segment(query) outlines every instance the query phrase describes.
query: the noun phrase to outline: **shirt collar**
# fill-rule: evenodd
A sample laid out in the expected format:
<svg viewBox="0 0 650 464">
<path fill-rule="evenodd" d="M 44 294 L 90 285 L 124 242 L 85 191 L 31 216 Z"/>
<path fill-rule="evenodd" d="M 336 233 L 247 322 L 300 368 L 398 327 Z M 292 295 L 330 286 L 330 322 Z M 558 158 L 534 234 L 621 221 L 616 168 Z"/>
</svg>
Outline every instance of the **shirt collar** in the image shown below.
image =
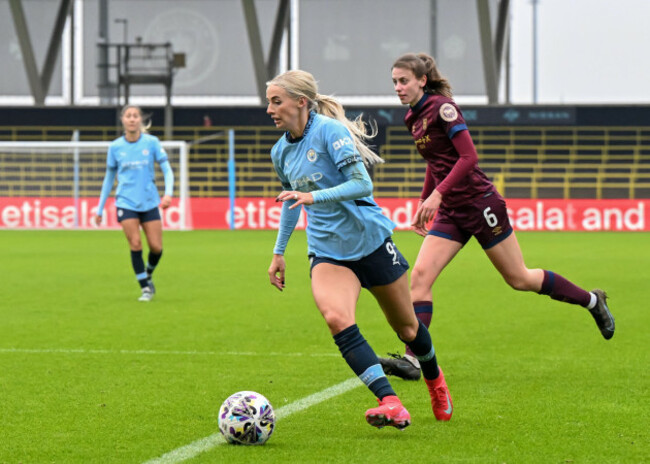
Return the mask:
<svg viewBox="0 0 650 464">
<path fill-rule="evenodd" d="M 310 111 L 307 123 L 306 123 L 302 136 L 295 138 L 292 137 L 289 131 L 285 131 L 285 135 L 287 142 L 292 143 L 297 143 L 299 142 L 307 135 L 312 124 L 316 114 L 314 111 Z"/>
<path fill-rule="evenodd" d="M 419 111 L 429 97 L 429 94 L 425 93 L 424 94 L 421 98 L 416 104 L 411 107 L 412 111 L 415 112 Z"/>
</svg>

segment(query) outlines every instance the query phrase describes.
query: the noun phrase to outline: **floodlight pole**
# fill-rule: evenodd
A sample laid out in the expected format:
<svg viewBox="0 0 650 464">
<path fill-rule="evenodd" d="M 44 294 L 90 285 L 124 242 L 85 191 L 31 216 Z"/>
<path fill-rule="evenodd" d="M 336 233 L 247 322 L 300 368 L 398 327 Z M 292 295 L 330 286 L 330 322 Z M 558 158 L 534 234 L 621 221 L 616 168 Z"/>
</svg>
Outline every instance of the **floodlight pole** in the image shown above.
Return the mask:
<svg viewBox="0 0 650 464">
<path fill-rule="evenodd" d="M 538 4 L 538 0 L 532 0 L 532 46 L 533 50 L 532 57 L 532 71 L 533 93 L 533 103 L 536 104 L 538 103 L 538 72 L 537 68 L 538 56 L 537 29 L 537 24 L 538 20 L 537 16 Z"/>
</svg>

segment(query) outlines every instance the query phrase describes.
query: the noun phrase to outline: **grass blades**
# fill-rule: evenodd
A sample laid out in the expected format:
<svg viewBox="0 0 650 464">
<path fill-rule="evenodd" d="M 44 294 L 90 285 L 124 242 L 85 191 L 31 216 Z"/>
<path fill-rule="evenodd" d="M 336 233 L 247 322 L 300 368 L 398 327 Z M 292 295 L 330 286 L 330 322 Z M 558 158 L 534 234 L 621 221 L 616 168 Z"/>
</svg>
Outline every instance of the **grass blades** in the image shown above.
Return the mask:
<svg viewBox="0 0 650 464">
<path fill-rule="evenodd" d="M 0 463 L 143 463 L 217 433 L 217 412 L 224 398 L 239 390 L 256 390 L 266 396 L 277 410 L 291 411 L 296 402 L 352 378 L 311 298 L 304 232 L 294 232 L 287 253 L 287 289 L 280 293 L 268 283 L 267 271 L 276 234 L 271 231 L 201 231 L 164 233 L 164 255 L 154 277 L 158 293 L 151 303 L 138 303 L 139 290 L 130 265 L 127 242 L 118 231 L 0 231 Z M 605 288 L 618 329 L 613 339 L 605 342 L 585 309 L 509 289 L 473 240 L 454 260 L 435 284 L 432 336 L 454 400 L 455 415 L 449 424 L 434 421 L 424 383 L 390 379 L 412 416 L 412 425 L 402 432 L 391 428 L 376 430 L 366 424 L 362 413 L 376 404 L 366 387 L 354 388 L 281 418 L 269 442 L 260 448 L 218 444 L 182 462 L 349 463 L 381 461 L 467 463 L 639 463 L 649 457 L 649 316 L 645 302 L 650 250 L 644 233 L 518 233 L 528 267 L 553 270 L 587 289 Z M 404 350 L 370 295 L 362 293 L 356 314 L 360 329 L 378 355 Z M 399 232 L 393 238 L 405 257 L 413 264 L 422 239 L 412 233 Z"/>
</svg>

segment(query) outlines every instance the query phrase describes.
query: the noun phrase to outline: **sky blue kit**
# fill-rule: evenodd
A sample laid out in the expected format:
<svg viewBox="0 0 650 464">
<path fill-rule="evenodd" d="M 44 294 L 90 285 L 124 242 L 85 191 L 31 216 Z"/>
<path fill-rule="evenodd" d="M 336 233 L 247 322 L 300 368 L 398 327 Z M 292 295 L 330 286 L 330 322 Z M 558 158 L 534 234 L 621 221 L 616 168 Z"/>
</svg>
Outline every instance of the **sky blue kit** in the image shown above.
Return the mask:
<svg viewBox="0 0 650 464">
<path fill-rule="evenodd" d="M 391 235 L 396 225 L 384 215 L 372 196 L 372 182 L 347 128 L 337 120 L 312 112 L 302 137 L 291 142 L 286 133 L 274 146 L 271 151 L 272 161 L 284 189 L 313 193 L 314 205 L 303 205 L 307 213 L 308 224 L 306 228 L 309 254 L 344 261 L 357 260 L 369 255 L 383 244 L 385 239 Z M 274 254 L 283 254 L 290 236 L 298 220 L 301 208 L 288 209 L 295 201 L 289 200 L 284 203 L 278 236 L 274 250 Z"/>
<path fill-rule="evenodd" d="M 123 135 L 112 142 L 109 147 L 107 157 L 107 170 L 103 185 L 97 214 L 101 215 L 106 201 L 111 191 L 116 174 L 118 181 L 115 205 L 119 208 L 123 208 L 139 212 L 148 211 L 160 205 L 160 197 L 155 182 L 155 161 L 159 164 L 164 175 L 165 185 L 165 195 L 171 196 L 173 192 L 173 172 L 169 163 L 167 154 L 160 144 L 159 138 L 143 132 L 137 142 L 128 142 Z"/>
</svg>

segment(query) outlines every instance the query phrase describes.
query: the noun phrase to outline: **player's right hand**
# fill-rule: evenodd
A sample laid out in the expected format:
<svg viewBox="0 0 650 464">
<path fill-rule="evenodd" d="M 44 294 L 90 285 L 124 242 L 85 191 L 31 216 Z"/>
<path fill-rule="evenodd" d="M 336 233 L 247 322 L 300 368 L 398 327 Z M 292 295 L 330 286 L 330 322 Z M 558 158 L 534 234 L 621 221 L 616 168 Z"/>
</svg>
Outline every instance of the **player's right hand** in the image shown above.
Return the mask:
<svg viewBox="0 0 650 464">
<path fill-rule="evenodd" d="M 271 264 L 268 270 L 271 285 L 275 286 L 277 288 L 281 291 L 285 288 L 285 272 L 286 264 L 283 255 L 274 254 L 272 260 Z"/>
<path fill-rule="evenodd" d="M 412 224 L 412 230 L 419 235 L 423 237 L 426 237 L 428 233 L 428 232 L 427 228 L 420 225 L 418 225 Z"/>
<path fill-rule="evenodd" d="M 166 209 L 170 206 L 172 201 L 171 196 L 167 195 L 164 195 L 161 200 L 160 206 L 162 209 Z"/>
<path fill-rule="evenodd" d="M 419 202 L 417 210 L 411 224 L 415 232 L 422 236 L 426 236 L 428 232 L 426 225 L 433 221 L 437 211 L 439 208 L 442 200 L 442 196 L 436 189 L 423 201 Z"/>
</svg>

